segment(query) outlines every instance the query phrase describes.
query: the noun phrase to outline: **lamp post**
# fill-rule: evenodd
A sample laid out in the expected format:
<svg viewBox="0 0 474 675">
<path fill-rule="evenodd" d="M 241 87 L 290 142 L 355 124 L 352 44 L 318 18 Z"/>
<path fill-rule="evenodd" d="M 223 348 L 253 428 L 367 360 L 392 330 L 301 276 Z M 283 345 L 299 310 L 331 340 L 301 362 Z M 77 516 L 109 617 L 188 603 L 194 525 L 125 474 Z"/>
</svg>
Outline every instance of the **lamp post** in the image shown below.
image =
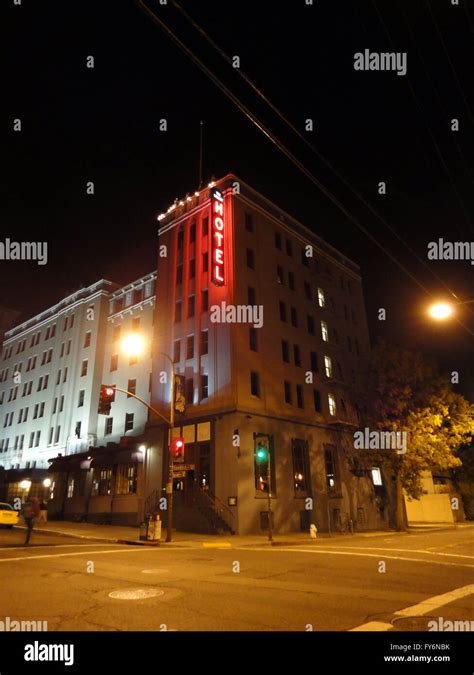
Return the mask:
<svg viewBox="0 0 474 675">
<path fill-rule="evenodd" d="M 471 304 L 474 303 L 474 299 L 471 300 L 454 302 L 443 301 L 435 302 L 429 306 L 428 311 L 430 317 L 438 321 L 442 321 L 451 318 L 455 313 L 455 308 L 461 305 Z"/>
<path fill-rule="evenodd" d="M 170 393 L 171 397 L 170 406 L 170 416 L 168 420 L 151 406 L 137 396 L 131 395 L 143 403 L 165 421 L 168 425 L 168 480 L 166 486 L 168 512 L 167 525 L 167 533 L 166 542 L 172 542 L 173 498 L 173 459 L 170 447 L 174 425 L 175 381 L 175 373 L 173 361 L 169 355 L 163 352 L 157 352 L 156 355 L 162 356 L 170 363 L 171 369 L 171 374 Z M 139 334 L 133 333 L 124 338 L 122 345 L 122 351 L 130 356 L 136 356 L 144 350 L 144 340 Z M 126 391 L 116 387 L 113 388 L 119 391 Z M 125 393 L 130 395 L 130 391 Z"/>
</svg>

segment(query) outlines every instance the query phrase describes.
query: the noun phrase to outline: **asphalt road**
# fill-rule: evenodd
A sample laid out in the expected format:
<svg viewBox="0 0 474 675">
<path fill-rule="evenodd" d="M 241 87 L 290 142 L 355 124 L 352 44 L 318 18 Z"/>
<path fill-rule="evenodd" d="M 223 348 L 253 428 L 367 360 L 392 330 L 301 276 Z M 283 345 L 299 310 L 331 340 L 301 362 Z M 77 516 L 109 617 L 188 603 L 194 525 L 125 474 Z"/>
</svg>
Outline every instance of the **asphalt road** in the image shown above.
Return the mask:
<svg viewBox="0 0 474 675">
<path fill-rule="evenodd" d="M 0 529 L 0 619 L 48 621 L 48 631 L 93 630 L 264 631 L 287 630 L 427 630 L 429 620 L 471 621 L 474 629 L 474 557 L 472 529 L 361 538 L 348 536 L 318 541 L 315 546 L 239 547 L 238 540 L 230 538 L 231 548 L 204 547 L 202 543 L 188 547 L 175 545 L 155 548 L 100 543 L 56 536 L 34 534 L 31 547 L 22 547 L 24 531 Z M 125 592 L 125 598 L 110 595 Z"/>
</svg>

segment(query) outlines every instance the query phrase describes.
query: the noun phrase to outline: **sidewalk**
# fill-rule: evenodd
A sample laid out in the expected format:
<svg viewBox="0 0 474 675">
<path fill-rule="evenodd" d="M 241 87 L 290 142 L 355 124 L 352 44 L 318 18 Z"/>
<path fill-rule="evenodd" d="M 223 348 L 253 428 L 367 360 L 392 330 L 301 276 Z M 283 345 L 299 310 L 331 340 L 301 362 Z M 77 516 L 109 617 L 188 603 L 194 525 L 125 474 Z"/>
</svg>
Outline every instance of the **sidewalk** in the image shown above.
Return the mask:
<svg viewBox="0 0 474 675">
<path fill-rule="evenodd" d="M 392 530 L 357 533 L 353 535 L 336 533 L 330 536 L 324 533 L 318 535 L 316 540 L 312 539 L 306 532 L 275 534 L 273 543 L 269 542 L 266 535 L 210 535 L 173 531 L 173 543 L 165 543 L 166 531 L 162 531 L 161 544 L 167 547 L 188 548 L 214 547 L 218 548 L 272 546 L 301 546 L 316 545 L 322 541 L 326 543 L 367 538 L 394 536 L 407 533 L 399 533 Z M 146 545 L 150 543 L 139 541 L 139 527 L 103 525 L 65 521 L 50 521 L 35 527 L 34 532 L 44 534 L 57 535 L 93 541 Z M 455 529 L 454 525 L 442 524 L 435 524 L 431 526 L 424 524 L 408 529 L 408 534 L 418 534 L 430 531 L 451 530 Z M 457 523 L 457 529 L 474 528 L 474 523 Z"/>
</svg>

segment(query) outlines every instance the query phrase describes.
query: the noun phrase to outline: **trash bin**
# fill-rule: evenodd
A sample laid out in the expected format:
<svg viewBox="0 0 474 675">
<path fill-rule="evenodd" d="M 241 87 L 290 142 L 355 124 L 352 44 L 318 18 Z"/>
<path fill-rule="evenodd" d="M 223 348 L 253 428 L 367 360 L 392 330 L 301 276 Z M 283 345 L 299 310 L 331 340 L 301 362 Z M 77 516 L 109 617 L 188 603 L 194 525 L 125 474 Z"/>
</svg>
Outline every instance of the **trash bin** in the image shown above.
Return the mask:
<svg viewBox="0 0 474 675">
<path fill-rule="evenodd" d="M 161 522 L 159 514 L 153 514 L 150 518 L 148 522 L 147 533 L 147 537 L 146 537 L 148 541 L 159 541 L 161 538 Z"/>
</svg>

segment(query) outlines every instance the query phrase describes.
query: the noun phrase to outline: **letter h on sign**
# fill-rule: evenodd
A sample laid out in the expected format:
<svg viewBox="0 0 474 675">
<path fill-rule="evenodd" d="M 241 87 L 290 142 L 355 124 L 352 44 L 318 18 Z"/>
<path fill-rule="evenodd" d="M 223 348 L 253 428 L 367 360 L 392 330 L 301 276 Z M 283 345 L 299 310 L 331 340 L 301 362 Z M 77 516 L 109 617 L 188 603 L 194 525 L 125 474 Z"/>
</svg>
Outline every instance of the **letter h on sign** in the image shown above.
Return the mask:
<svg viewBox="0 0 474 675">
<path fill-rule="evenodd" d="M 213 189 L 211 194 L 212 226 L 212 280 L 215 285 L 220 286 L 224 285 L 225 281 L 224 270 L 224 239 L 225 235 L 224 226 L 224 199 L 222 194 L 218 189 Z"/>
</svg>

